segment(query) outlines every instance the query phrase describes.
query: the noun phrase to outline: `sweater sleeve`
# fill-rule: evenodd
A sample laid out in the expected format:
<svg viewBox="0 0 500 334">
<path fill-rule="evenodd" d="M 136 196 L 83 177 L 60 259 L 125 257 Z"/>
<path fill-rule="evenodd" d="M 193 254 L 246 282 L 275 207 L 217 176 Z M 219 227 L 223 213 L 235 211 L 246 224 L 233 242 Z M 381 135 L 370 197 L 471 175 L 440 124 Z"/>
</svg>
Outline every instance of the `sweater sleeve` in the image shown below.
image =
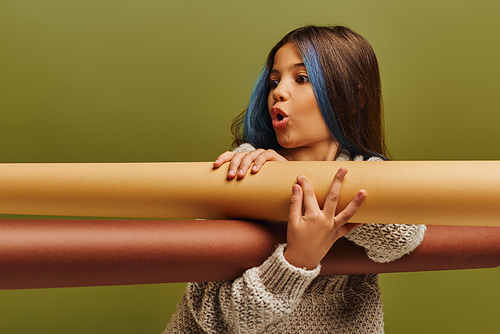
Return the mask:
<svg viewBox="0 0 500 334">
<path fill-rule="evenodd" d="M 254 151 L 255 149 L 251 144 L 247 143 L 244 143 L 242 144 L 233 150 L 234 153 L 249 152 Z"/>
<path fill-rule="evenodd" d="M 369 258 L 378 263 L 384 263 L 396 260 L 413 251 L 423 240 L 426 229 L 425 225 L 386 224 L 377 223 L 365 224 L 355 229 L 345 236 L 348 240 L 352 241 L 358 245 L 364 247 Z M 382 161 L 377 157 L 371 157 L 367 161 Z M 357 156 L 352 160 L 357 161 L 364 160 L 362 156 Z"/>
<path fill-rule="evenodd" d="M 367 254 L 369 258 L 376 262 L 381 263 L 389 262 L 398 259 L 414 250 L 420 244 L 424 237 L 426 226 L 421 225 L 391 224 L 369 223 L 356 228 L 344 237 L 365 248 Z"/>
<path fill-rule="evenodd" d="M 298 304 L 306 288 L 320 272 L 320 266 L 313 270 L 307 270 L 295 267 L 288 263 L 283 255 L 285 244 L 278 246 L 275 252 L 260 266 L 248 270 L 240 277 L 234 281 L 214 282 L 204 282 L 190 283 L 185 293 L 183 300 L 187 305 L 198 326 L 206 333 L 261 333 L 269 324 L 274 323 L 290 314 Z"/>
</svg>

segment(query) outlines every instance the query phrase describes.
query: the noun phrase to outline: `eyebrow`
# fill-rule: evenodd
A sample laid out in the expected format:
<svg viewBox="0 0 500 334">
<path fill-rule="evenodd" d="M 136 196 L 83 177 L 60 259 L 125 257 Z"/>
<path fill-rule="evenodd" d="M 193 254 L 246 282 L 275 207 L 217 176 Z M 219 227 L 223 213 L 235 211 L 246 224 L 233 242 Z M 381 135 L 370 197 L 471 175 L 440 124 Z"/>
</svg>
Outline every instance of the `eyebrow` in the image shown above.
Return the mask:
<svg viewBox="0 0 500 334">
<path fill-rule="evenodd" d="M 296 63 L 292 65 L 287 68 L 291 70 L 293 69 L 301 67 L 305 67 L 305 64 L 303 63 Z M 270 74 L 279 74 L 280 72 L 276 69 L 273 68 L 270 72 Z"/>
</svg>

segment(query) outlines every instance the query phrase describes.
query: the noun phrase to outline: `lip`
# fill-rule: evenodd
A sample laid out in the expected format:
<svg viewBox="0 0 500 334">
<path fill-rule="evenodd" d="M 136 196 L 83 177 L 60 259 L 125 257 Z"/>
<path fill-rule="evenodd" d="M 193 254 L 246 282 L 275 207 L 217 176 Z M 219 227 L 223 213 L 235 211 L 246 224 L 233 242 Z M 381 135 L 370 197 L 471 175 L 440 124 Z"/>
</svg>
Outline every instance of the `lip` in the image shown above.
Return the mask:
<svg viewBox="0 0 500 334">
<path fill-rule="evenodd" d="M 284 111 L 277 107 L 272 107 L 271 110 L 272 124 L 275 130 L 279 130 L 284 128 L 287 124 L 289 120 L 288 116 Z"/>
</svg>

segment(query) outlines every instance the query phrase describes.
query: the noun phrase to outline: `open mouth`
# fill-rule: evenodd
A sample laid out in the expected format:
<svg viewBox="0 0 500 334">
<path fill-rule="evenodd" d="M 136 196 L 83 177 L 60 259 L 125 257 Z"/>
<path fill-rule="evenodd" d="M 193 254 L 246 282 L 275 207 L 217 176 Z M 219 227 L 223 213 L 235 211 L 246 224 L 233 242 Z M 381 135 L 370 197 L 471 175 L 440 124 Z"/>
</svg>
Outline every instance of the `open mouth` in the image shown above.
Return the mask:
<svg viewBox="0 0 500 334">
<path fill-rule="evenodd" d="M 275 107 L 271 108 L 271 115 L 274 121 L 274 119 L 276 119 L 280 121 L 281 121 L 285 118 L 287 118 L 287 116 L 285 112 L 279 108 Z"/>
<path fill-rule="evenodd" d="M 278 108 L 274 107 L 272 109 L 271 107 L 272 124 L 274 128 L 274 129 L 279 130 L 284 128 L 288 122 L 288 117 L 284 111 Z"/>
</svg>

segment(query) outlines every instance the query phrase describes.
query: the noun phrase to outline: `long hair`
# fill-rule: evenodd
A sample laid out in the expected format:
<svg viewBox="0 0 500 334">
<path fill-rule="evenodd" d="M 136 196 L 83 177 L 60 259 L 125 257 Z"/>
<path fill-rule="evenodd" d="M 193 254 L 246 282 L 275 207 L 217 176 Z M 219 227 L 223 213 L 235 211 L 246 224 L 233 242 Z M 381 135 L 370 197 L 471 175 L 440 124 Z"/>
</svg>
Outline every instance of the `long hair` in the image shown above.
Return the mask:
<svg viewBox="0 0 500 334">
<path fill-rule="evenodd" d="M 361 36 L 347 27 L 339 26 L 306 26 L 291 31 L 271 49 L 264 67 L 253 89 L 248 108 L 233 120 L 232 130 L 235 146 L 247 141 L 257 148 L 272 149 L 281 149 L 272 126 L 272 120 L 268 110 L 267 101 L 270 88 L 269 76 L 272 69 L 276 52 L 285 44 L 292 43 L 297 47 L 305 65 L 316 99 L 324 120 L 339 146 L 338 152 L 346 150 L 355 155 L 360 154 L 366 156 L 376 155 L 384 158 L 388 155 L 383 128 L 381 84 L 378 63 L 374 52 L 369 43 Z"/>
</svg>

